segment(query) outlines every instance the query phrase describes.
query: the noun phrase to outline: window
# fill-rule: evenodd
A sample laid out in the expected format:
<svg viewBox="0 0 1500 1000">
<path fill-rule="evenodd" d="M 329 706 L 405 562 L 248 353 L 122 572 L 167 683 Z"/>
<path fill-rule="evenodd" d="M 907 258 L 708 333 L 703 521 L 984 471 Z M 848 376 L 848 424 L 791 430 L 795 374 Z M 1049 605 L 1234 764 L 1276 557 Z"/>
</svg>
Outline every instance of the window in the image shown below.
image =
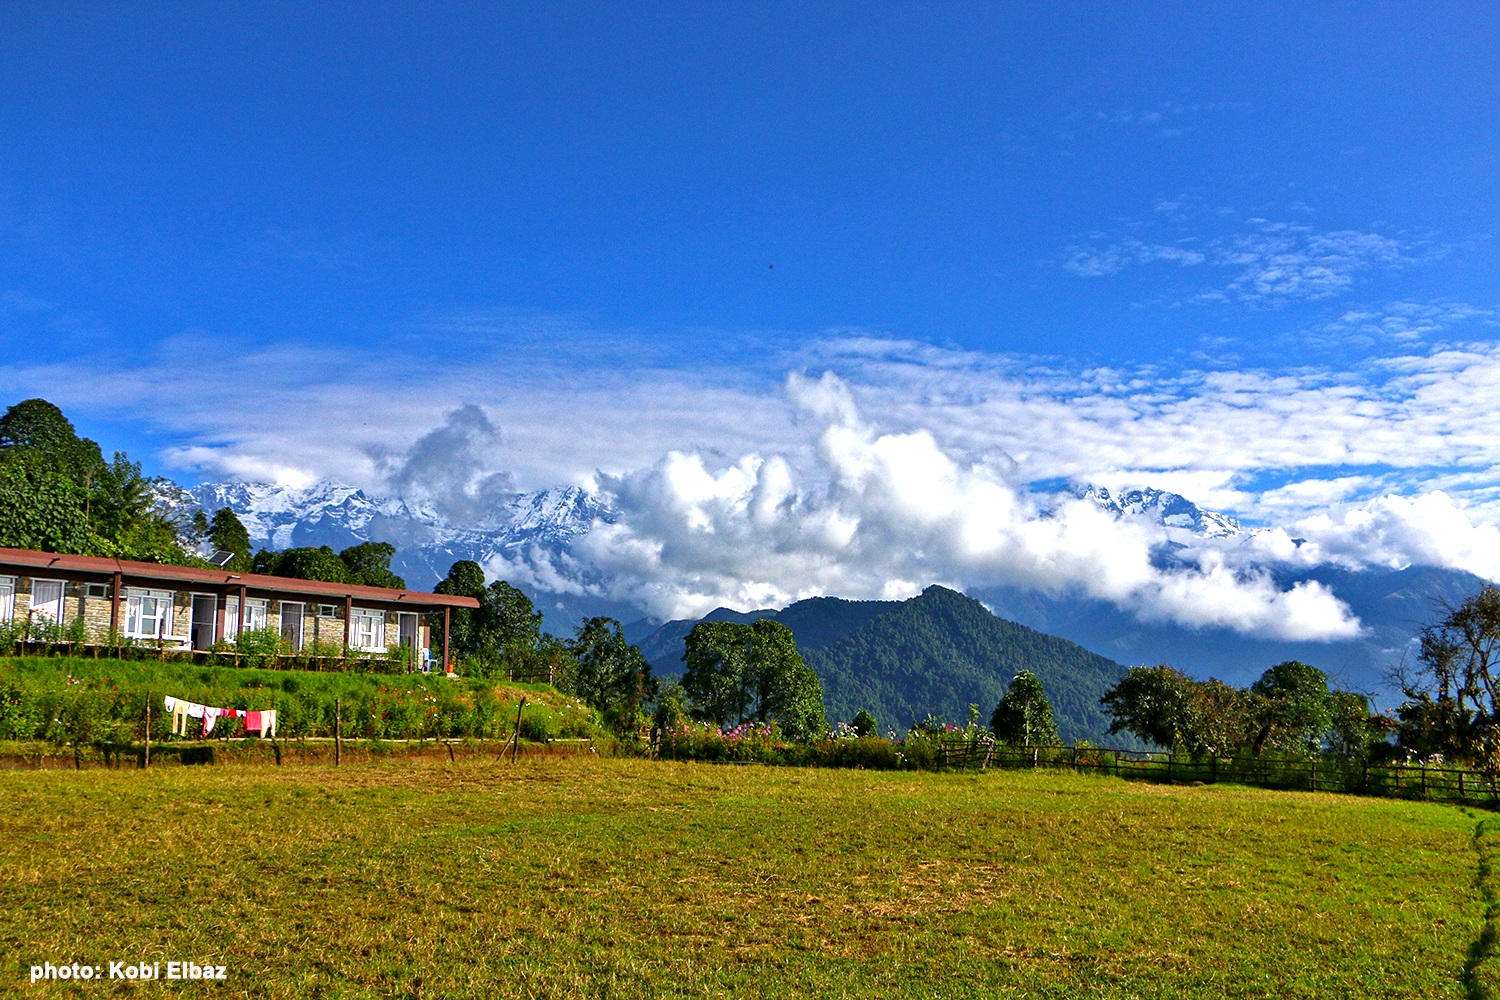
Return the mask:
<svg viewBox="0 0 1500 1000">
<path fill-rule="evenodd" d="M 172 592 L 128 589 L 126 593 L 126 618 L 125 631 L 127 635 L 148 638 L 169 637 L 172 633 Z"/>
<path fill-rule="evenodd" d="M 63 581 L 33 579 L 31 585 L 31 609 L 34 618 L 44 616 L 55 622 L 61 622 L 63 617 L 63 598 L 64 586 Z"/>
<path fill-rule="evenodd" d="M 109 598 L 110 585 L 101 583 L 86 584 L 86 597 L 93 599 L 105 599 Z"/>
<path fill-rule="evenodd" d="M 351 622 L 352 628 L 352 644 L 357 648 L 369 650 L 385 650 L 384 631 L 384 612 L 355 608 Z"/>
<path fill-rule="evenodd" d="M 14 616 L 14 598 L 16 581 L 15 577 L 0 577 L 0 620 L 11 620 Z"/>
<path fill-rule="evenodd" d="M 246 599 L 246 618 L 245 631 L 265 628 L 267 624 L 267 611 L 268 601 L 263 599 Z M 239 620 L 239 601 L 237 597 L 226 598 L 225 624 L 225 637 L 232 641 L 240 633 Z"/>
<path fill-rule="evenodd" d="M 320 604 L 317 611 L 318 616 L 323 617 L 335 618 L 339 617 L 339 610 L 337 606 L 328 604 Z"/>
</svg>

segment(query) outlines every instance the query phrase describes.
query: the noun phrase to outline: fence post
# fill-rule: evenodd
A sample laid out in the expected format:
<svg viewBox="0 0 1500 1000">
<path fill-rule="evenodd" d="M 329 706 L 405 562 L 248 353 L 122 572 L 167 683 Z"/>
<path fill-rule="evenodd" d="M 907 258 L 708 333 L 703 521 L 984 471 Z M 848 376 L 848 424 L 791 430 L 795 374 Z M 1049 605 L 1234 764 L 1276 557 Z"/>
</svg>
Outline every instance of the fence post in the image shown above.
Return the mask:
<svg viewBox="0 0 1500 1000">
<path fill-rule="evenodd" d="M 1421 791 L 1424 798 L 1426 798 L 1428 793 L 1427 776 L 1427 769 L 1425 763 L 1421 768 Z"/>
<path fill-rule="evenodd" d="M 151 693 L 148 688 L 146 698 L 145 725 L 145 746 L 143 762 L 143 766 L 148 768 L 150 763 L 150 735 L 151 713 Z"/>
<path fill-rule="evenodd" d="M 1461 802 L 1465 799 L 1465 771 L 1461 768 L 1458 772 L 1459 794 L 1459 798 Z"/>
<path fill-rule="evenodd" d="M 1172 779 L 1173 751 L 1168 751 L 1166 759 L 1166 778 L 1169 783 Z"/>
<path fill-rule="evenodd" d="M 342 742 L 341 733 L 341 700 L 336 698 L 335 725 L 335 763 L 338 767 L 341 763 L 341 746 Z"/>
<path fill-rule="evenodd" d="M 1217 783 L 1218 759 L 1217 754 L 1215 751 L 1211 757 L 1211 783 Z"/>
</svg>

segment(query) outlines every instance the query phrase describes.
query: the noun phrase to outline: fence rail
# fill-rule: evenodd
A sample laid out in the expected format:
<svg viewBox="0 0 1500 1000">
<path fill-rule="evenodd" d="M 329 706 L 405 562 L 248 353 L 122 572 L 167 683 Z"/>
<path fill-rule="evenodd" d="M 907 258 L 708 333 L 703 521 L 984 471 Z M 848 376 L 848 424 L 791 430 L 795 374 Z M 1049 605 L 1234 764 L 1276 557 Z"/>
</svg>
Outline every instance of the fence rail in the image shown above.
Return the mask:
<svg viewBox="0 0 1500 1000">
<path fill-rule="evenodd" d="M 938 748 L 939 765 L 946 768 L 1057 768 L 1133 779 L 1188 784 L 1227 782 L 1277 788 L 1469 802 L 1500 803 L 1496 775 L 1469 769 L 1402 764 L 1376 764 L 1330 760 L 1246 756 L 1193 758 L 1168 752 L 1089 747 L 1043 746 L 1012 747 L 981 739 L 944 741 Z"/>
<path fill-rule="evenodd" d="M 242 667 L 377 673 L 408 673 L 411 667 L 405 659 L 392 660 L 389 656 L 352 653 L 347 655 L 269 654 L 249 654 L 232 651 L 193 650 L 172 646 L 160 646 L 149 640 L 128 644 L 19 641 L 4 646 L 7 655 L 57 656 L 61 654 L 95 658 L 127 659 Z"/>
</svg>

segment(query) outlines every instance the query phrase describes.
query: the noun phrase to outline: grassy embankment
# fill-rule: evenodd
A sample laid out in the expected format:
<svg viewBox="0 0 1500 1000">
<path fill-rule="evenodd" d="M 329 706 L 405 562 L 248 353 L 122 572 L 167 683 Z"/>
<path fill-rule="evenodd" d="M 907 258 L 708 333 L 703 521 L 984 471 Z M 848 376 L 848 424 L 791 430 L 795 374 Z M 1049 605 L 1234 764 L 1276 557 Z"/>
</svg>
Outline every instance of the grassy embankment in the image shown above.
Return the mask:
<svg viewBox="0 0 1500 1000">
<path fill-rule="evenodd" d="M 108 742 L 139 743 L 144 736 L 145 709 L 149 695 L 152 711 L 152 739 L 159 747 L 183 740 L 171 735 L 171 719 L 162 712 L 164 695 L 226 708 L 275 709 L 278 713 L 278 737 L 283 741 L 332 737 L 336 702 L 340 703 L 344 737 L 357 747 L 359 741 L 447 739 L 506 739 L 515 730 L 519 700 L 528 699 L 521 715 L 521 736 L 531 741 L 596 735 L 588 708 L 544 685 L 515 684 L 417 674 L 336 673 L 209 666 L 140 660 L 120 660 L 71 657 L 0 657 L 0 754 L 25 755 L 65 749 L 71 761 L 73 744 L 82 743 L 87 758 L 100 756 L 93 745 Z M 243 733 L 243 722 L 220 719 L 210 739 L 223 749 L 260 742 L 225 741 Z"/>
<path fill-rule="evenodd" d="M 141 995 L 295 997 L 853 996 L 912 997 L 1487 997 L 1491 973 L 1475 943 L 1494 935 L 1486 900 L 1492 817 L 1450 806 L 1226 787 L 1175 787 L 1055 773 L 947 774 L 735 767 L 608 759 L 535 763 L 7 773 L 0 780 L 0 946 L 4 991 L 36 997 L 78 995 L 72 983 L 25 985 L 31 963 L 192 960 L 227 965 L 230 981 L 137 987 Z"/>
</svg>

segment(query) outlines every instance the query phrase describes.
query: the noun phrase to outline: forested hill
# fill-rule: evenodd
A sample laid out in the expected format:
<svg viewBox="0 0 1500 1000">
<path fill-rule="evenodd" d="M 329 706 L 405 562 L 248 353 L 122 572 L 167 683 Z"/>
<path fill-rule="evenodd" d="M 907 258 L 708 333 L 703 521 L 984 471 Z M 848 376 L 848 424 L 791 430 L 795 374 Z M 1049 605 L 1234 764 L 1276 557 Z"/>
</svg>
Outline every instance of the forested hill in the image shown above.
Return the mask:
<svg viewBox="0 0 1500 1000">
<path fill-rule="evenodd" d="M 1017 670 L 1029 669 L 1042 681 L 1064 741 L 1101 740 L 1109 721 L 1098 706 L 1101 695 L 1124 674 L 1126 668 L 1071 642 L 995 617 L 978 601 L 942 587 L 931 586 L 918 597 L 899 604 L 827 647 L 804 650 L 804 658 L 821 679 L 829 720 L 846 721 L 861 709 L 874 712 L 883 729 L 901 729 L 932 714 L 960 724 L 966 720 L 970 703 L 979 705 L 984 724 Z"/>
<path fill-rule="evenodd" d="M 874 713 L 884 730 L 904 728 L 932 714 L 960 724 L 967 720 L 969 704 L 979 704 L 984 723 L 1016 672 L 1028 668 L 1042 680 L 1064 740 L 1101 740 L 1109 722 L 1099 709 L 1099 697 L 1125 672 L 1125 668 L 1076 644 L 994 616 L 980 602 L 937 585 L 908 601 L 854 601 L 821 597 L 798 602 L 779 612 L 761 610 L 745 613 L 719 609 L 702 619 L 748 621 L 768 616 L 792 629 L 804 658 L 821 680 L 829 722 L 847 722 L 861 709 Z M 638 643 L 660 676 L 680 673 L 683 640 L 696 621 L 669 621 Z"/>
</svg>

